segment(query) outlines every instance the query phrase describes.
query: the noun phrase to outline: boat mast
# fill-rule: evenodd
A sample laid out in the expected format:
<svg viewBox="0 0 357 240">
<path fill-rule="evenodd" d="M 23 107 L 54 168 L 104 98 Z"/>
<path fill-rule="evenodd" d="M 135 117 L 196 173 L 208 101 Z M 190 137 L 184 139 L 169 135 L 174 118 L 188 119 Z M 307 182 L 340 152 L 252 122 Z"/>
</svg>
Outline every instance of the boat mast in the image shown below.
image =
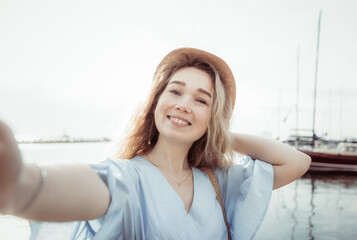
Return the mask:
<svg viewBox="0 0 357 240">
<path fill-rule="evenodd" d="M 317 45 L 316 62 L 315 71 L 315 75 L 314 92 L 314 98 L 313 115 L 313 127 L 312 131 L 313 139 L 313 147 L 316 139 L 317 141 L 317 137 L 315 133 L 315 127 L 316 109 L 316 93 L 317 85 L 318 67 L 319 49 L 320 30 L 321 16 L 322 12 L 321 9 L 319 15 L 318 28 Z"/>
<path fill-rule="evenodd" d="M 298 44 L 297 53 L 297 78 L 296 95 L 296 127 L 295 136 L 296 140 L 295 142 L 297 146 L 298 140 L 298 123 L 299 117 L 298 113 L 299 109 L 299 83 L 300 75 L 299 77 L 300 67 L 300 47 Z"/>
</svg>

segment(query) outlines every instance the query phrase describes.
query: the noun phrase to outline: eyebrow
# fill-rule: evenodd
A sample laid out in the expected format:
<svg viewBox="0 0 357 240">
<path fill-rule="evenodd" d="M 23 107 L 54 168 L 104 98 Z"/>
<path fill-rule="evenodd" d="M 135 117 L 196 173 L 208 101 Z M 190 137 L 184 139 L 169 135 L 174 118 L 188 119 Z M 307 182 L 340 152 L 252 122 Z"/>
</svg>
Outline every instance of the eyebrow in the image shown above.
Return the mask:
<svg viewBox="0 0 357 240">
<path fill-rule="evenodd" d="M 201 88 L 199 88 L 196 90 L 206 95 L 211 98 L 211 94 L 207 91 Z M 169 85 L 172 84 L 177 84 L 182 86 L 186 86 L 186 84 L 184 82 L 180 81 L 173 81 L 169 83 Z"/>
</svg>

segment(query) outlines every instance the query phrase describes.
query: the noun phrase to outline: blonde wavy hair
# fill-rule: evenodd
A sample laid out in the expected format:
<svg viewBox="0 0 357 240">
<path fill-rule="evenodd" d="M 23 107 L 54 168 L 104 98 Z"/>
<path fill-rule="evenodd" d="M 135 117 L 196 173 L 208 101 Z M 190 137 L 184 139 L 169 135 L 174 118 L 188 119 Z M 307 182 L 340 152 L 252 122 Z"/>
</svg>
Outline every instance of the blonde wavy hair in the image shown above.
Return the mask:
<svg viewBox="0 0 357 240">
<path fill-rule="evenodd" d="M 180 69 L 188 67 L 193 67 L 208 73 L 213 81 L 214 88 L 213 99 L 210 110 L 211 114 L 207 131 L 202 137 L 193 143 L 187 154 L 187 159 L 191 166 L 199 168 L 206 167 L 216 168 L 217 167 L 227 168 L 232 165 L 233 160 L 233 156 L 230 133 L 230 121 L 233 111 L 230 97 L 227 88 L 223 85 L 218 72 L 208 61 L 197 56 L 191 56 L 184 53 L 172 60 L 167 64 L 158 67 L 154 75 L 152 88 L 146 101 L 138 110 L 130 122 L 133 126 L 129 129 L 127 137 L 116 144 L 116 148 L 111 157 L 114 159 L 131 159 L 138 155 L 144 155 L 150 152 L 154 147 L 159 137 L 159 133 L 155 125 L 154 112 L 159 99 L 166 88 L 172 75 Z"/>
</svg>

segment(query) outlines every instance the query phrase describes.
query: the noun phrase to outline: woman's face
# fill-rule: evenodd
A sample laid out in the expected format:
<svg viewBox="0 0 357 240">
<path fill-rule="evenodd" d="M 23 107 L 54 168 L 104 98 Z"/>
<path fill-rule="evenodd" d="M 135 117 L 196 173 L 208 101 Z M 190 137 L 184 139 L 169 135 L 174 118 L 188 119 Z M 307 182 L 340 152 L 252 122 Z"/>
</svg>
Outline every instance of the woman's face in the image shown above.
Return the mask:
<svg viewBox="0 0 357 240">
<path fill-rule="evenodd" d="M 212 104 L 213 88 L 213 84 L 209 74 L 201 70 L 192 67 L 188 67 L 179 70 L 173 74 L 166 88 L 162 94 L 155 109 L 155 123 L 160 134 L 160 139 L 162 137 L 168 141 L 176 143 L 191 144 L 203 136 L 207 129 L 210 117 L 210 105 Z"/>
</svg>

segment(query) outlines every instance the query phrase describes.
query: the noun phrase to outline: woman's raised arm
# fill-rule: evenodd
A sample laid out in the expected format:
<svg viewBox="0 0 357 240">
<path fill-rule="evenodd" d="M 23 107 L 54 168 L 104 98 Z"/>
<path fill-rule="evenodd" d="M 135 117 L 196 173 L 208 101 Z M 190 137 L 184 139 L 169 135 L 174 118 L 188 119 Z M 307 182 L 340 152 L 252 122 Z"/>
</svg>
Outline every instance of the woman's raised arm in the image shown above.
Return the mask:
<svg viewBox="0 0 357 240">
<path fill-rule="evenodd" d="M 248 155 L 255 159 L 258 159 L 272 164 L 274 171 L 274 183 L 273 188 L 276 189 L 281 187 L 295 180 L 303 175 L 308 169 L 311 163 L 311 158 L 307 155 L 285 144 L 275 141 L 255 136 L 244 134 L 232 133 L 233 145 L 233 150 L 242 154 Z"/>
<path fill-rule="evenodd" d="M 110 202 L 110 196 L 109 191 L 106 185 L 100 178 L 88 165 L 80 164 L 70 164 L 50 165 L 41 167 L 46 176 L 41 176 L 41 169 L 31 164 L 23 164 L 18 146 L 10 129 L 6 124 L 0 121 L 0 213 L 14 215 L 29 219 L 43 221 L 63 221 L 86 220 L 98 218 L 106 212 Z"/>
</svg>

